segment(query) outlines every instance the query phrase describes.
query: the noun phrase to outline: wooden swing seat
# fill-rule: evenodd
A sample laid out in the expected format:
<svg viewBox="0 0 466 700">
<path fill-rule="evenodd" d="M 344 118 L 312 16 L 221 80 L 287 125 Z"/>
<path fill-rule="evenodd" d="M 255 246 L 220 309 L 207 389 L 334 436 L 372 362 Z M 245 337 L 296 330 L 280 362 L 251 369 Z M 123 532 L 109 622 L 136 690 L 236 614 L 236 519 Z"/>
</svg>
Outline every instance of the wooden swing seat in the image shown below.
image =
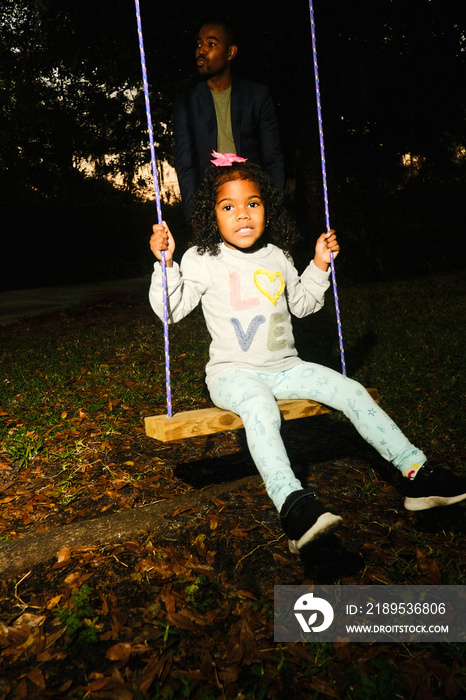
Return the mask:
<svg viewBox="0 0 466 700">
<path fill-rule="evenodd" d="M 145 427 L 147 436 L 164 442 L 201 436 L 242 428 L 243 424 L 239 416 L 232 412 L 215 407 L 176 413 L 171 418 L 166 415 L 158 415 L 145 418 Z M 291 420 L 333 412 L 331 408 L 312 400 L 278 400 L 278 405 L 284 420 Z M 371 387 L 368 392 L 375 401 L 379 401 L 379 394 L 377 389 Z"/>
</svg>

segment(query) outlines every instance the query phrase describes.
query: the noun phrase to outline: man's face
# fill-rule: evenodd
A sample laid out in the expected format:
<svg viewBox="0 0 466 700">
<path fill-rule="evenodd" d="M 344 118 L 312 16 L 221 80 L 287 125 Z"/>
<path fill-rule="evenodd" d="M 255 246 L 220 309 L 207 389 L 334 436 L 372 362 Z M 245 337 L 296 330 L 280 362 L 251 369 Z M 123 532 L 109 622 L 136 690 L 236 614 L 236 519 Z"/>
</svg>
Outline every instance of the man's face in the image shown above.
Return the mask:
<svg viewBox="0 0 466 700">
<path fill-rule="evenodd" d="M 223 74 L 229 69 L 230 62 L 236 54 L 237 48 L 235 45 L 231 45 L 227 33 L 222 25 L 208 24 L 201 28 L 197 39 L 195 55 L 198 72 L 200 76 L 207 78 Z"/>
</svg>

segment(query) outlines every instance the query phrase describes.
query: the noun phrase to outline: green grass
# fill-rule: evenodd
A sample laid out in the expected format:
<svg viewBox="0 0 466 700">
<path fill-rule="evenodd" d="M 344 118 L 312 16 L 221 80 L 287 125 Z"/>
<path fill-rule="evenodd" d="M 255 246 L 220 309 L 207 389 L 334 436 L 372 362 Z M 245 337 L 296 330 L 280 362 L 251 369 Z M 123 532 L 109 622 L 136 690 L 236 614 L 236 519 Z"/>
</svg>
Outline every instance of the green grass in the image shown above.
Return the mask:
<svg viewBox="0 0 466 700">
<path fill-rule="evenodd" d="M 348 375 L 360 381 L 366 386 L 374 386 L 379 389 L 382 405 L 400 426 L 412 441 L 426 451 L 450 462 L 459 462 L 464 456 L 466 450 L 463 413 L 466 390 L 464 363 L 466 340 L 466 273 L 457 272 L 450 275 L 434 275 L 422 278 L 352 286 L 340 290 L 340 305 Z M 340 362 L 334 309 L 330 297 L 324 310 L 300 326 L 298 338 L 304 349 L 300 352 L 305 358 L 340 368 Z"/>
<path fill-rule="evenodd" d="M 90 603 L 92 589 L 85 585 L 80 588 L 73 590 L 67 607 L 57 611 L 57 616 L 61 622 L 65 625 L 67 635 L 71 638 L 75 638 L 79 644 L 90 644 L 94 643 L 99 639 L 95 625 L 98 620 Z"/>
<path fill-rule="evenodd" d="M 459 462 L 465 452 L 463 411 L 466 392 L 464 373 L 466 274 L 456 272 L 450 275 L 440 275 L 407 280 L 349 286 L 340 290 L 340 303 L 348 374 L 366 385 L 378 387 L 383 406 L 414 442 L 431 455 L 451 463 Z M 0 405 L 10 418 L 2 427 L 0 437 L 3 449 L 23 466 L 38 450 L 46 449 L 46 437 L 63 430 L 84 411 L 96 424 L 101 435 L 120 429 L 123 420 L 129 429 L 140 424 L 144 415 L 165 412 L 165 375 L 163 337 L 160 324 L 149 314 L 119 325 L 79 323 L 77 319 L 67 320 L 62 329 L 57 323 L 52 331 L 8 338 L 8 328 L 4 329 L 0 358 L 3 377 L 0 387 Z M 170 342 L 174 410 L 186 410 L 208 402 L 203 376 L 209 341 L 201 314 L 199 310 L 171 329 Z M 324 311 L 296 323 L 297 346 L 302 357 L 338 368 L 340 361 L 333 304 L 330 293 Z"/>
</svg>

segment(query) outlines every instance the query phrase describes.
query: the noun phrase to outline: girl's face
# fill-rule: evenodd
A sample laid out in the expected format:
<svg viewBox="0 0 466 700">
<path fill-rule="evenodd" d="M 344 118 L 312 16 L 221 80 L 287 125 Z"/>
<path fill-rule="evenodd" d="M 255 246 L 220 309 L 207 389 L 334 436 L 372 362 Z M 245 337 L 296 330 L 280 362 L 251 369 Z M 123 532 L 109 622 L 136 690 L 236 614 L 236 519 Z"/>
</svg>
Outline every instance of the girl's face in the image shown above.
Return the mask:
<svg viewBox="0 0 466 700">
<path fill-rule="evenodd" d="M 219 187 L 215 207 L 216 218 L 221 236 L 227 247 L 251 253 L 259 247 L 258 242 L 265 230 L 265 208 L 257 185 L 249 180 L 236 179 L 224 183 Z"/>
</svg>

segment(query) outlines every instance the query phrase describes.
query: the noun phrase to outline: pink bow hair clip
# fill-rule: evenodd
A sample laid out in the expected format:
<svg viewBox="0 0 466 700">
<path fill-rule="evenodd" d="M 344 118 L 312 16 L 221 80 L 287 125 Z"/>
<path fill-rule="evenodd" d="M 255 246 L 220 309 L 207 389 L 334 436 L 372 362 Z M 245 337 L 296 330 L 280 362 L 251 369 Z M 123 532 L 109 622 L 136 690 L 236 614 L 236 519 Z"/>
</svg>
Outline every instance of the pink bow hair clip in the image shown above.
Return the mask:
<svg viewBox="0 0 466 700">
<path fill-rule="evenodd" d="M 210 161 L 216 166 L 230 166 L 234 163 L 239 163 L 248 161 L 246 160 L 248 159 L 240 157 L 235 154 L 231 153 L 223 154 L 217 152 L 213 150 L 211 155 L 215 157 Z"/>
</svg>

